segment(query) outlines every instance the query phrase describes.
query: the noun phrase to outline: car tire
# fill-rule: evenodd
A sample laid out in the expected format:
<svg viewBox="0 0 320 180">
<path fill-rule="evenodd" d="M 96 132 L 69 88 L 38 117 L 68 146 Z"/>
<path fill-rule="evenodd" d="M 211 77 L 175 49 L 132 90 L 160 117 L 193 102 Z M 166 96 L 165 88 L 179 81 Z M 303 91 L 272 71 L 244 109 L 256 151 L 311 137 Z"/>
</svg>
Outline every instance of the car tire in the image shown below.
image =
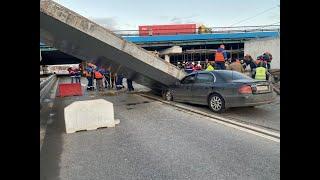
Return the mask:
<svg viewBox="0 0 320 180">
<path fill-rule="evenodd" d="M 224 111 L 225 109 L 225 102 L 222 96 L 218 94 L 212 94 L 209 98 L 209 100 L 208 104 L 210 108 L 213 112 L 220 113 Z"/>
<path fill-rule="evenodd" d="M 170 90 L 168 90 L 164 92 L 163 95 L 164 100 L 168 101 L 172 101 L 173 99 L 173 98 L 172 94 Z"/>
</svg>

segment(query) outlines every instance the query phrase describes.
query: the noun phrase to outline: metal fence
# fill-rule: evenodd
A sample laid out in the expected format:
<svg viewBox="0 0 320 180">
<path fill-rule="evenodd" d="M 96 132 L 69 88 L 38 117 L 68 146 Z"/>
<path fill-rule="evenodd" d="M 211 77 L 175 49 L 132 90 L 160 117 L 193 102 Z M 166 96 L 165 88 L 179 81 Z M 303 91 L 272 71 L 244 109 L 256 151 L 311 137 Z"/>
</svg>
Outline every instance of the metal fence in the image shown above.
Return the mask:
<svg viewBox="0 0 320 180">
<path fill-rule="evenodd" d="M 209 31 L 211 32 L 202 32 L 200 33 L 198 30 L 197 32 L 198 28 L 194 29 L 196 30 L 196 34 L 204 34 L 221 33 L 226 33 L 249 32 L 259 32 L 276 31 L 280 33 L 280 25 L 263 25 L 261 26 L 243 26 L 225 27 L 205 27 L 211 30 Z M 113 32 L 120 36 L 139 36 L 139 30 L 114 30 Z M 175 30 L 173 29 L 166 29 L 168 30 Z M 161 29 L 164 30 L 166 30 L 165 29 Z M 145 30 L 148 31 L 150 30 Z"/>
</svg>

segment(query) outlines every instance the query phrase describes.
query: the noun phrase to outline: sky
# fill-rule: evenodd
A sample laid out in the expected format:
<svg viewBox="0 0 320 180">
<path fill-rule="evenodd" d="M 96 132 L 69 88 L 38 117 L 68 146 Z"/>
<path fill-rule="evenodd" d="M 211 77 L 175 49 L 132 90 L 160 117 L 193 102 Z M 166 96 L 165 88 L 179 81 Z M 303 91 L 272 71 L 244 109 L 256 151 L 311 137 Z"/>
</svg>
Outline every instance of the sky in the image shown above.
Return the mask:
<svg viewBox="0 0 320 180">
<path fill-rule="evenodd" d="M 243 26 L 259 25 L 280 24 L 280 0 L 160 0 L 156 1 L 146 0 L 53 0 L 56 2 L 101 25 L 113 30 L 137 30 L 139 25 L 175 24 L 190 23 L 203 24 L 208 27 Z"/>
</svg>

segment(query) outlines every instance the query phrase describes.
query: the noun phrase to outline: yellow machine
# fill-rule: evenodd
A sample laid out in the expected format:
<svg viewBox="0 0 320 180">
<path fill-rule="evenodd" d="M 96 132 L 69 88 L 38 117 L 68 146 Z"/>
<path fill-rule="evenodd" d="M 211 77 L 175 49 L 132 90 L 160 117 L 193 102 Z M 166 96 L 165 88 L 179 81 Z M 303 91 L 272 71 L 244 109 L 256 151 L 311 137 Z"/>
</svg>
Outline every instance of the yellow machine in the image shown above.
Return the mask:
<svg viewBox="0 0 320 180">
<path fill-rule="evenodd" d="M 198 31 L 199 34 L 206 33 L 212 33 L 212 29 L 210 28 L 208 28 L 202 24 L 202 25 L 199 26 Z"/>
</svg>

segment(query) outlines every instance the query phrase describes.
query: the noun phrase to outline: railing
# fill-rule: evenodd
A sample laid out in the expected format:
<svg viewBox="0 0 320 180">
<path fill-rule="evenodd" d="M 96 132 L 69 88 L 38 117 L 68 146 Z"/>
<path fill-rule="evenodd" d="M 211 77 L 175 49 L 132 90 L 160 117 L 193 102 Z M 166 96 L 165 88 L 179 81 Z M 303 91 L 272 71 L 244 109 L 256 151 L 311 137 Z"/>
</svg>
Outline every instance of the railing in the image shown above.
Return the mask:
<svg viewBox="0 0 320 180">
<path fill-rule="evenodd" d="M 203 34 L 222 33 L 227 33 L 246 32 L 260 32 L 275 31 L 280 32 L 280 25 L 264 25 L 260 26 L 245 26 L 225 27 L 206 27 L 206 29 L 210 29 L 209 31 L 205 32 L 200 32 L 199 33 L 198 28 L 193 29 L 196 33 L 194 34 Z M 145 33 L 148 32 L 153 31 L 151 30 L 126 30 L 114 30 L 113 32 L 120 36 L 139 36 L 139 32 Z M 190 28 L 180 28 L 178 29 L 161 29 L 161 31 L 165 31 L 184 30 L 190 30 Z M 155 36 L 158 35 L 153 33 L 154 37 Z"/>
<path fill-rule="evenodd" d="M 49 92 L 50 92 L 50 90 L 53 86 L 57 79 L 57 76 L 54 74 L 50 76 L 46 79 L 44 81 L 40 82 L 40 103 L 41 103 L 43 99 L 47 97 Z"/>
</svg>

